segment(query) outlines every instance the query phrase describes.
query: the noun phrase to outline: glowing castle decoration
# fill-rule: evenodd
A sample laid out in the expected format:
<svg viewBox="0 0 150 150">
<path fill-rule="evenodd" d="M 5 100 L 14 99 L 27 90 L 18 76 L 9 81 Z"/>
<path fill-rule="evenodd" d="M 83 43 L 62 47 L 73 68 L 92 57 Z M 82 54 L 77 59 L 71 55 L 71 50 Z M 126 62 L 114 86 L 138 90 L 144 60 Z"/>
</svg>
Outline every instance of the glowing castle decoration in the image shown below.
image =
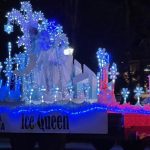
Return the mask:
<svg viewBox="0 0 150 150">
<path fill-rule="evenodd" d="M 21 2 L 21 7 L 20 11 L 12 8 L 12 11 L 7 13 L 7 23 L 4 27 L 4 31 L 10 34 L 14 31 L 14 25 L 18 25 L 20 28 L 22 33 L 22 37 L 18 37 L 17 45 L 24 48 L 24 52 L 21 52 L 13 57 L 11 56 L 12 46 L 11 42 L 8 42 L 8 57 L 4 63 L 5 67 L 4 72 L 7 79 L 6 84 L 1 82 L 1 92 L 6 94 L 0 100 L 20 100 L 24 102 L 29 103 L 39 104 L 44 102 L 47 103 L 52 103 L 63 100 L 70 101 L 74 101 L 80 103 L 80 101 L 84 102 L 90 99 L 96 99 L 96 76 L 85 64 L 82 71 L 82 65 L 76 60 L 73 61 L 73 49 L 69 47 L 68 37 L 63 33 L 63 30 L 61 26 L 52 21 L 47 20 L 42 12 L 33 11 L 30 2 Z M 0 72 L 4 66 L 1 65 Z"/>
</svg>

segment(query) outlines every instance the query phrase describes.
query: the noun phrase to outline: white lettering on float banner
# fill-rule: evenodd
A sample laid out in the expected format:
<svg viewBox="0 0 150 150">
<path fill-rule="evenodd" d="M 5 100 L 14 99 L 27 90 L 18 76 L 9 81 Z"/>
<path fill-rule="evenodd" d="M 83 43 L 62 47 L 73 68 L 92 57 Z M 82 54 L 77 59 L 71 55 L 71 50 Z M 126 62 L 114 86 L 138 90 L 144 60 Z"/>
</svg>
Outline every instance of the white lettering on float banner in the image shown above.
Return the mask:
<svg viewBox="0 0 150 150">
<path fill-rule="evenodd" d="M 93 112 L 89 112 L 78 115 L 71 115 L 63 113 L 56 112 L 44 113 L 41 112 L 37 113 L 23 113 L 13 114 L 1 113 L 0 116 L 0 132 L 15 133 L 69 133 L 90 134 L 107 134 L 108 132 L 108 119 L 107 112 L 91 111 Z"/>
</svg>

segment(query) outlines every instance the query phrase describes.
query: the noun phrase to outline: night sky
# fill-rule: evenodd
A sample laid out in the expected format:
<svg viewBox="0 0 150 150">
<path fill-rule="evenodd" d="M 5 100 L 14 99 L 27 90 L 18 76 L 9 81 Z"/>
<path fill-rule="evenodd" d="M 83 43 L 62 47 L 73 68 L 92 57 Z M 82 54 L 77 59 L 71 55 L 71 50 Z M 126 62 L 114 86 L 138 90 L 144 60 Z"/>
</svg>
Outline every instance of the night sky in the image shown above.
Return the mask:
<svg viewBox="0 0 150 150">
<path fill-rule="evenodd" d="M 114 61 L 118 63 L 119 69 L 125 69 L 126 64 L 129 60 L 136 59 L 141 59 L 150 58 L 150 52 L 149 54 L 150 46 L 150 1 L 142 0 L 31 0 L 31 4 L 33 5 L 33 10 L 39 11 L 40 9 L 45 15 L 45 17 L 54 20 L 63 26 L 64 31 L 67 35 L 69 39 L 70 45 L 75 48 L 74 57 L 80 62 L 89 66 L 92 70 L 96 72 L 98 70 L 98 66 L 96 58 L 96 52 L 99 47 L 105 47 L 111 55 L 111 61 Z M 15 43 L 17 34 L 18 32 L 18 28 L 15 28 L 15 33 L 8 35 L 3 31 L 4 25 L 6 23 L 5 14 L 13 8 L 20 9 L 19 0 L 1 0 L 0 3 L 0 60 L 3 61 L 7 56 L 7 42 L 12 40 L 13 44 L 13 53 L 19 52 Z"/>
</svg>

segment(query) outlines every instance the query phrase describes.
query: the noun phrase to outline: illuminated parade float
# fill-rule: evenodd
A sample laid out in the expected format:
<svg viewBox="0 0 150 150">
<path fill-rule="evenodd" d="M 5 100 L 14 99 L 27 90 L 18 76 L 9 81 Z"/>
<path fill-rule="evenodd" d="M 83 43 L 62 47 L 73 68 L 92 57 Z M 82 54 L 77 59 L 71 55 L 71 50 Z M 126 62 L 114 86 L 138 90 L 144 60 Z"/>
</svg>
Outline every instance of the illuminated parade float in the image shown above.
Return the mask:
<svg viewBox="0 0 150 150">
<path fill-rule="evenodd" d="M 8 42 L 8 56 L 4 63 L 0 63 L 0 71 L 5 74 L 6 79 L 0 79 L 0 102 L 1 132 L 11 132 L 46 133 L 83 133 L 104 134 L 108 134 L 108 113 L 121 113 L 124 117 L 124 126 L 130 127 L 140 122 L 131 118 L 144 115 L 143 121 L 145 117 L 148 122 L 146 126 L 150 125 L 150 121 L 149 117 L 150 111 L 150 104 L 140 105 L 140 98 L 144 93 L 143 88 L 137 86 L 134 91 L 137 101 L 137 105 L 131 105 L 126 102 L 131 91 L 124 87 L 121 91 L 122 98 L 125 102 L 123 104 L 119 104 L 116 100 L 114 92 L 115 82 L 118 74 L 116 63 L 110 63 L 109 56 L 105 48 L 98 48 L 97 55 L 99 70 L 97 75 L 85 65 L 82 66 L 77 60 L 73 59 L 73 50 L 69 45 L 68 38 L 63 32 L 63 28 L 58 24 L 45 18 L 42 12 L 33 11 L 30 2 L 21 2 L 21 9 L 19 10 L 14 9 L 6 14 L 7 22 L 3 29 L 10 35 L 14 31 L 14 25 L 18 26 L 22 32 L 22 36 L 18 36 L 17 44 L 20 49 L 21 46 L 24 50 L 21 52 L 12 56 L 13 46 L 11 42 Z M 140 121 L 141 125 L 145 122 Z"/>
</svg>

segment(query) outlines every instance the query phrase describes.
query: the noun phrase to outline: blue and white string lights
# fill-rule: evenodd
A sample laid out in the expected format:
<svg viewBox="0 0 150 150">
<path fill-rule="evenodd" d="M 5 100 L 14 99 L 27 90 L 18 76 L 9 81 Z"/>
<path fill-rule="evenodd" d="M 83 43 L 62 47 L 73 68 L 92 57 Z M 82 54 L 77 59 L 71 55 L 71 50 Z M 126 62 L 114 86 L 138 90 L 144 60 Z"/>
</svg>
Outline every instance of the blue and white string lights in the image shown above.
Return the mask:
<svg viewBox="0 0 150 150">
<path fill-rule="evenodd" d="M 128 89 L 129 88 L 122 88 L 121 93 L 122 96 L 124 100 L 124 103 L 128 102 L 127 101 L 127 99 L 130 93 Z"/>
<path fill-rule="evenodd" d="M 98 63 L 100 69 L 108 64 L 109 64 L 109 54 L 107 53 L 105 48 L 99 48 L 96 54 L 97 55 Z"/>
<path fill-rule="evenodd" d="M 83 84 L 83 88 L 86 101 L 88 98 L 89 100 L 90 87 L 91 86 L 87 83 L 88 84 Z"/>
<path fill-rule="evenodd" d="M 44 99 L 45 95 L 49 92 L 44 86 L 39 86 L 33 81 L 32 70 L 30 73 L 21 75 L 20 76 L 14 73 L 16 71 L 23 72 L 27 67 L 29 63 L 30 59 L 30 54 L 38 54 L 42 51 L 47 51 L 51 48 L 57 51 L 58 56 L 60 56 L 62 51 L 62 55 L 73 55 L 73 49 L 69 48 L 69 44 L 67 36 L 63 32 L 63 28 L 54 21 L 50 21 L 44 17 L 44 15 L 41 11 L 37 12 L 38 11 L 33 11 L 32 6 L 29 1 L 24 1 L 26 2 L 21 2 L 21 6 L 20 10 L 12 9 L 12 11 L 8 12 L 6 16 L 7 18 L 7 23 L 4 27 L 4 31 L 10 35 L 14 30 L 14 25 L 19 25 L 22 32 L 22 36 L 18 38 L 17 43 L 19 47 L 23 46 L 24 52 L 17 54 L 13 57 L 11 56 L 12 48 L 11 42 L 8 42 L 8 57 L 4 63 L 5 69 L 0 62 L 0 72 L 3 70 L 7 79 L 6 85 L 10 91 L 10 87 L 12 79 L 15 75 L 15 90 L 21 91 L 21 97 L 24 97 L 31 104 L 36 98 L 36 94 L 38 95 L 41 103 L 45 103 Z M 97 54 L 98 63 L 99 67 L 99 71 L 97 75 L 97 84 L 98 88 L 97 91 L 99 95 L 101 91 L 101 82 L 104 86 L 105 82 L 108 85 L 107 81 L 108 74 L 114 85 L 116 79 L 118 75 L 117 65 L 114 62 L 109 70 L 110 61 L 109 58 L 109 54 L 107 53 L 105 48 L 99 48 L 96 54 Z M 118 107 L 105 106 L 101 105 L 102 106 L 94 106 L 90 107 L 71 113 L 74 114 L 79 114 L 93 110 L 102 109 L 106 110 L 107 109 L 114 111 L 123 112 L 129 112 L 133 110 L 123 110 Z M 89 96 L 91 86 L 87 84 L 83 84 L 78 92 L 78 97 L 76 98 L 83 99 L 87 99 L 91 96 Z M 47 96 L 52 96 L 54 101 L 54 106 L 58 100 L 62 100 L 62 94 L 63 94 L 61 90 L 58 86 L 54 86 L 52 90 L 52 94 Z M 67 95 L 67 99 L 71 104 L 75 94 L 73 83 L 72 83 L 65 86 L 65 91 Z M 134 91 L 137 99 L 137 104 L 140 104 L 140 97 L 144 92 L 142 87 L 137 87 Z M 127 88 L 123 88 L 121 92 L 125 104 L 130 93 Z M 32 46 L 36 43 L 40 44 L 36 48 Z M 51 109 L 50 111 L 57 110 L 65 110 L 60 108 L 55 109 Z M 0 86 L 1 88 L 3 83 L 0 78 Z M 58 65 L 59 66 L 61 65 L 62 61 L 59 60 Z M 136 111 L 142 113 L 142 109 Z M 15 71 L 13 71 L 13 70 L 15 66 Z"/>
<path fill-rule="evenodd" d="M 101 89 L 100 88 L 100 84 L 102 83 L 100 83 L 103 79 L 103 69 L 104 67 L 108 67 L 109 65 L 109 54 L 107 53 L 105 48 L 99 48 L 96 54 L 97 56 L 98 61 L 99 71 L 97 74 L 97 94 L 99 94 Z"/>
<path fill-rule="evenodd" d="M 13 26 L 8 23 L 7 25 L 4 25 L 4 31 L 9 34 L 13 32 Z"/>
<path fill-rule="evenodd" d="M 117 71 L 117 67 L 116 63 L 113 63 L 111 68 L 110 69 L 109 73 L 110 77 L 110 79 L 112 79 L 113 84 L 117 78 L 117 75 L 119 75 L 119 72 Z"/>
<path fill-rule="evenodd" d="M 44 14 L 40 11 L 33 11 L 32 6 L 29 1 L 23 1 L 25 2 L 21 2 L 21 6 L 20 10 L 17 10 L 13 8 L 10 12 L 8 12 L 6 16 L 7 18 L 7 23 L 4 27 L 4 31 L 9 34 L 13 32 L 14 32 L 14 25 L 16 25 L 20 27 L 22 33 L 23 33 L 21 37 L 18 36 L 18 42 L 17 40 L 18 47 L 24 46 L 23 47 L 25 52 L 21 52 L 13 57 L 11 57 L 11 43 L 8 43 L 8 49 L 9 55 L 5 62 L 3 63 L 7 66 L 4 70 L 4 72 L 7 78 L 7 86 L 10 87 L 10 83 L 13 76 L 15 75 L 15 87 L 19 88 L 18 87 L 18 82 L 21 86 L 22 94 L 22 99 L 28 99 L 31 103 L 32 101 L 34 92 L 35 92 L 33 83 L 34 84 L 38 85 L 37 84 L 32 82 L 28 82 L 32 79 L 32 72 L 31 67 L 32 69 L 33 63 L 32 64 L 29 62 L 33 62 L 31 55 L 35 55 L 35 61 L 38 61 L 37 60 L 37 56 L 40 52 L 42 50 L 46 51 L 50 49 L 55 49 L 57 54 L 61 55 L 62 48 L 63 49 L 67 49 L 69 44 L 67 36 L 63 32 L 63 28 L 58 23 L 57 25 L 55 21 L 50 21 L 44 17 Z M 45 87 L 44 88 L 39 87 L 37 91 L 42 94 L 38 94 L 41 95 L 42 102 L 45 100 L 43 100 L 45 89 L 44 91 Z M 60 94 L 56 88 L 53 92 L 55 99 L 56 100 L 57 95 L 61 95 Z M 73 92 L 70 88 L 69 92 L 70 94 L 70 99 L 74 98 L 73 97 Z M 34 48 L 35 43 L 38 44 Z M 30 63 L 30 68 L 28 67 L 29 65 Z M 11 70 L 15 68 L 15 70 Z M 27 88 L 30 87 L 31 89 Z M 61 63 L 61 61 L 58 62 Z"/>
<path fill-rule="evenodd" d="M 40 97 L 42 104 L 44 101 L 44 96 L 46 89 L 45 90 L 44 86 L 41 86 L 39 89 L 40 95 L 41 99 Z"/>
<path fill-rule="evenodd" d="M 11 56 L 11 51 L 12 49 L 11 42 L 8 42 L 8 51 L 9 57 L 5 59 L 7 60 L 3 63 L 7 66 L 5 66 L 5 70 L 2 72 L 4 72 L 6 77 L 7 77 L 7 87 L 10 87 L 11 78 L 13 74 L 13 69 L 12 71 L 13 67 L 13 63 L 14 65 L 13 60 Z"/>
<path fill-rule="evenodd" d="M 70 83 L 67 85 L 68 97 L 70 101 L 73 100 L 74 94 L 73 88 L 73 84 L 71 83 Z"/>
<path fill-rule="evenodd" d="M 1 61 L 0 64 L 0 73 L 2 71 L 3 67 Z"/>
<path fill-rule="evenodd" d="M 140 98 L 143 93 L 144 93 L 143 88 L 144 87 L 141 87 L 137 86 L 134 91 L 135 95 L 135 96 L 137 99 L 137 105 L 140 105 Z"/>
</svg>

